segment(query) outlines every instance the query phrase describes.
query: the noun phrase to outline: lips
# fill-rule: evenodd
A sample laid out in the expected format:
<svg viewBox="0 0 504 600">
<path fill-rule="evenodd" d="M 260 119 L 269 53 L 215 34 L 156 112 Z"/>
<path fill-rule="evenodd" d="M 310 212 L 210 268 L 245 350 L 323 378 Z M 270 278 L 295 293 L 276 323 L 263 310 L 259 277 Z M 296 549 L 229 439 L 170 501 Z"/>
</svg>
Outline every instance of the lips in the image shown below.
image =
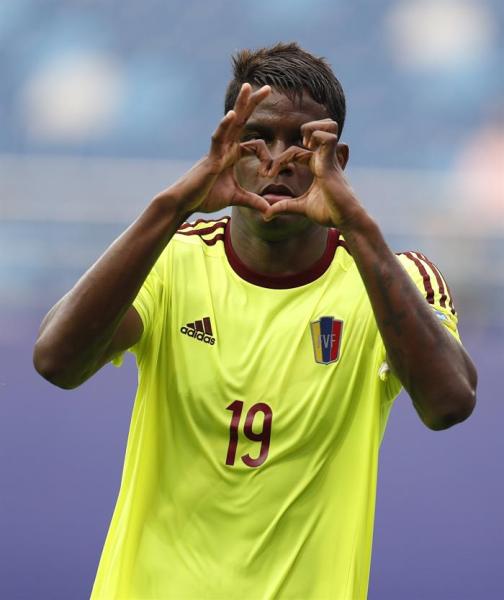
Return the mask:
<svg viewBox="0 0 504 600">
<path fill-rule="evenodd" d="M 259 194 L 266 199 L 270 205 L 280 201 L 281 200 L 290 198 L 294 197 L 294 193 L 288 186 L 280 184 L 268 184 Z"/>
</svg>

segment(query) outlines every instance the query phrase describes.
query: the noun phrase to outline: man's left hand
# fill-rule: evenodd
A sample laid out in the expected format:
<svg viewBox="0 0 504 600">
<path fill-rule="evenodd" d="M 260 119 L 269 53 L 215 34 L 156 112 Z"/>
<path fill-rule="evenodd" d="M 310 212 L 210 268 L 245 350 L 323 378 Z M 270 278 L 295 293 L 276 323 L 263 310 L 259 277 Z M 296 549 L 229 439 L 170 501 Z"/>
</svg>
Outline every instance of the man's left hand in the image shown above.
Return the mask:
<svg viewBox="0 0 504 600">
<path fill-rule="evenodd" d="M 260 170 L 261 174 L 270 177 L 276 177 L 284 166 L 289 163 L 307 164 L 313 173 L 314 179 L 309 189 L 299 197 L 282 200 L 272 205 L 265 215 L 265 220 L 270 220 L 276 215 L 282 213 L 292 213 L 303 214 L 311 220 L 328 227 L 346 228 L 363 209 L 354 192 L 345 177 L 343 170 L 348 159 L 348 145 L 338 143 L 338 124 L 330 118 L 306 123 L 301 128 L 303 147 L 297 146 L 290 147 L 272 161 L 269 167 L 265 166 Z"/>
</svg>

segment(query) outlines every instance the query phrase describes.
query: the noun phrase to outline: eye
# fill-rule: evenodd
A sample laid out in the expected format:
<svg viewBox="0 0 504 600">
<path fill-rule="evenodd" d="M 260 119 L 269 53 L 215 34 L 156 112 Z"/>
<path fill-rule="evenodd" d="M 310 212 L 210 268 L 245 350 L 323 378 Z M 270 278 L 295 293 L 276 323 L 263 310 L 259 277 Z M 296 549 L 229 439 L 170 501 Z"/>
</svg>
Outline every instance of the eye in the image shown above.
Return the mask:
<svg viewBox="0 0 504 600">
<path fill-rule="evenodd" d="M 265 139 L 257 132 L 249 131 L 242 134 L 240 139 L 242 140 L 240 141 L 248 141 L 252 140 Z"/>
<path fill-rule="evenodd" d="M 292 145 L 300 147 L 306 149 L 306 146 L 304 146 L 303 141 L 303 137 L 300 133 L 299 137 L 294 138 L 292 144 Z"/>
</svg>

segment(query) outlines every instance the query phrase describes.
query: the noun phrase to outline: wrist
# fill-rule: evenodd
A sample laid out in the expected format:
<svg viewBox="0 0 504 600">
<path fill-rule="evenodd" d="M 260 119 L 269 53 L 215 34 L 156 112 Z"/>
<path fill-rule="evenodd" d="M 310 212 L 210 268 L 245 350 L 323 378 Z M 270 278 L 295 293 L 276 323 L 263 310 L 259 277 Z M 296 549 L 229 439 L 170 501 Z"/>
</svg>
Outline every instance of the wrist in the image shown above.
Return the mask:
<svg viewBox="0 0 504 600">
<path fill-rule="evenodd" d="M 194 211 L 189 208 L 184 201 L 184 199 L 179 195 L 175 189 L 169 188 L 152 198 L 151 204 L 159 213 L 160 218 L 168 218 L 179 226 L 186 221 Z"/>
<path fill-rule="evenodd" d="M 361 207 L 361 209 L 347 216 L 338 224 L 337 228 L 341 233 L 347 242 L 351 244 L 364 240 L 370 241 L 374 239 L 376 235 L 380 235 L 380 230 L 375 220 Z"/>
<path fill-rule="evenodd" d="M 377 254 L 383 257 L 383 252 L 390 251 L 383 237 L 383 235 L 376 221 L 367 212 L 363 211 L 346 222 L 338 228 L 348 245 L 354 259 L 359 263 L 359 258 L 363 252 Z"/>
<path fill-rule="evenodd" d="M 345 214 L 340 214 L 338 219 L 334 226 L 343 234 L 349 235 L 353 232 L 357 233 L 369 231 L 375 227 L 376 223 L 360 203 L 357 203 L 353 209 L 345 211 Z"/>
<path fill-rule="evenodd" d="M 212 160 L 207 155 L 201 159 L 187 172 L 181 177 L 171 186 L 160 194 L 158 196 L 166 199 L 167 205 L 174 208 L 178 214 L 188 215 L 200 209 L 203 205 L 208 194 L 220 173 L 220 171 Z"/>
</svg>

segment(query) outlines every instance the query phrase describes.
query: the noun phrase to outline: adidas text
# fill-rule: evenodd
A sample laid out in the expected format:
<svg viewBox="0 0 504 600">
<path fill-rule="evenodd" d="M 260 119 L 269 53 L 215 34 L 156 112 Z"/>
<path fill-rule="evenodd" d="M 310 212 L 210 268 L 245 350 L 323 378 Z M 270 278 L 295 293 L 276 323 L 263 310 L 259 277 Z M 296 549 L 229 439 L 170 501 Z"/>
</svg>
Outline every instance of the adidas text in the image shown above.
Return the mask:
<svg viewBox="0 0 504 600">
<path fill-rule="evenodd" d="M 215 338 L 211 336 L 200 331 L 194 329 L 190 329 L 183 325 L 180 329 L 181 333 L 193 338 L 211 345 L 215 345 Z"/>
</svg>

